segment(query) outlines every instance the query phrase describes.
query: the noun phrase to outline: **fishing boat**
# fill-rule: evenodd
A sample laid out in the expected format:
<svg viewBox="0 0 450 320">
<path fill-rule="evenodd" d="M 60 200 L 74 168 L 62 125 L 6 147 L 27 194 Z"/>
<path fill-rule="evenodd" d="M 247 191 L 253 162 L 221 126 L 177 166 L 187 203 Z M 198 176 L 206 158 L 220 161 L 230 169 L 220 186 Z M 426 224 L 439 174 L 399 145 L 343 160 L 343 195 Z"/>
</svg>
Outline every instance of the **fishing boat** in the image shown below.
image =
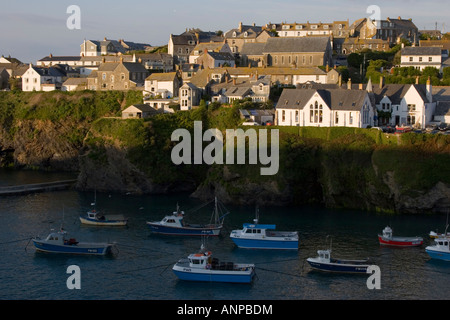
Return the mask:
<svg viewBox="0 0 450 320">
<path fill-rule="evenodd" d="M 338 259 L 331 257 L 331 249 L 326 250 L 317 250 L 318 256 L 314 258 L 308 258 L 307 261 L 313 269 L 324 271 L 326 272 L 347 273 L 367 273 L 367 269 L 370 265 L 369 263 L 369 259 L 358 260 Z"/>
<path fill-rule="evenodd" d="M 90 204 L 94 207 L 85 214 L 79 217 L 82 224 L 101 226 L 123 226 L 127 225 L 128 219 L 121 215 L 106 215 L 96 210 L 96 194 L 95 197 L 94 202 Z"/>
<path fill-rule="evenodd" d="M 122 215 L 105 215 L 95 210 L 90 210 L 84 216 L 80 216 L 80 219 L 81 223 L 89 225 L 106 226 L 123 226 L 127 225 L 128 219 L 126 218 Z"/>
<path fill-rule="evenodd" d="M 428 246 L 425 249 L 429 256 L 433 259 L 437 259 L 446 261 L 450 261 L 450 237 L 446 236 L 439 236 L 441 237 L 436 237 L 434 240 L 434 245 Z M 446 228 L 444 234 L 444 235 L 448 234 L 447 231 L 449 225 L 448 222 L 448 214 L 447 216 L 447 221 Z"/>
<path fill-rule="evenodd" d="M 199 252 L 191 254 L 186 259 L 181 259 L 174 265 L 172 269 L 174 273 L 180 280 L 195 281 L 217 282 L 240 283 L 250 283 L 255 275 L 255 264 L 248 264 L 229 262 L 220 262 L 217 258 L 213 258 L 211 251 L 206 251 L 202 245 L 202 247 Z"/>
<path fill-rule="evenodd" d="M 101 243 L 79 242 L 74 238 L 67 238 L 67 232 L 61 228 L 61 230 L 57 232 L 53 232 L 49 233 L 45 239 L 41 239 L 37 237 L 32 240 L 37 251 L 53 253 L 79 254 L 92 255 L 105 255 L 112 252 L 111 251 L 114 244 L 110 243 Z"/>
<path fill-rule="evenodd" d="M 196 224 L 186 223 L 184 219 L 185 211 L 181 211 L 177 203 L 177 209 L 170 215 L 165 216 L 161 221 L 147 222 L 147 224 L 154 233 L 169 235 L 196 236 L 218 236 L 223 226 L 224 217 L 229 213 L 227 212 L 221 216 L 219 216 L 219 206 L 217 198 L 215 198 L 215 207 L 209 224 Z"/>
<path fill-rule="evenodd" d="M 257 208 L 256 213 L 256 218 L 252 221 L 255 223 L 244 223 L 242 229 L 232 230 L 230 237 L 235 244 L 240 248 L 263 249 L 289 249 L 298 250 L 298 232 L 282 231 L 276 231 L 276 225 L 272 224 L 259 224 L 259 213 Z"/>
<path fill-rule="evenodd" d="M 394 238 L 392 229 L 388 226 L 387 227 L 383 229 L 382 235 L 378 234 L 379 243 L 382 245 L 394 246 L 403 247 L 410 247 L 419 246 L 423 244 L 423 238 L 419 237 L 402 237 L 398 236 Z"/>
<path fill-rule="evenodd" d="M 433 259 L 437 259 L 446 261 L 450 261 L 450 248 L 449 246 L 450 242 L 450 238 L 446 237 L 440 237 L 442 238 L 438 238 L 434 239 L 434 245 L 428 246 L 425 249 L 429 256 Z"/>
</svg>

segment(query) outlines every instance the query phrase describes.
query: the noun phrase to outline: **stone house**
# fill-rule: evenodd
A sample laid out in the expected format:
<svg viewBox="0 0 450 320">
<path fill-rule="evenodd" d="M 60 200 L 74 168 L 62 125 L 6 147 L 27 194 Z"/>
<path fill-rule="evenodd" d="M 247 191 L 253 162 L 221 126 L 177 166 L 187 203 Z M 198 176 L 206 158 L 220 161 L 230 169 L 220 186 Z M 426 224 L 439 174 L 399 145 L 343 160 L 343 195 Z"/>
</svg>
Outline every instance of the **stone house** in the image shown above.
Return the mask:
<svg viewBox="0 0 450 320">
<path fill-rule="evenodd" d="M 251 25 L 244 25 L 240 21 L 238 28 L 231 29 L 224 34 L 225 41 L 227 42 L 231 50 L 235 54 L 239 54 L 241 51 L 245 43 L 264 43 L 273 36 L 270 32 L 264 29 L 260 26 L 256 26 L 254 23 Z"/>
<path fill-rule="evenodd" d="M 130 106 L 122 111 L 122 119 L 143 119 L 159 113 L 156 109 L 147 104 L 136 104 Z"/>
<path fill-rule="evenodd" d="M 266 66 L 283 67 L 313 67 L 318 66 L 333 65 L 332 56 L 332 48 L 329 37 L 302 37 L 284 38 L 277 37 L 273 38 L 269 38 L 264 46 L 263 51 Z"/>
<path fill-rule="evenodd" d="M 145 80 L 150 72 L 141 64 L 134 62 L 124 62 L 122 60 L 119 62 L 107 62 L 100 65 L 97 71 L 91 73 L 91 75 L 87 77 L 88 89 L 93 90 L 127 90 L 139 87 L 144 87 Z"/>
<path fill-rule="evenodd" d="M 196 45 L 195 47 L 191 52 L 191 53 L 189 57 L 189 63 L 192 64 L 198 64 L 197 59 L 198 58 L 205 52 L 212 52 L 227 53 L 232 54 L 232 52 L 228 44 L 223 41 L 220 42 L 198 43 L 200 44 Z"/>
</svg>

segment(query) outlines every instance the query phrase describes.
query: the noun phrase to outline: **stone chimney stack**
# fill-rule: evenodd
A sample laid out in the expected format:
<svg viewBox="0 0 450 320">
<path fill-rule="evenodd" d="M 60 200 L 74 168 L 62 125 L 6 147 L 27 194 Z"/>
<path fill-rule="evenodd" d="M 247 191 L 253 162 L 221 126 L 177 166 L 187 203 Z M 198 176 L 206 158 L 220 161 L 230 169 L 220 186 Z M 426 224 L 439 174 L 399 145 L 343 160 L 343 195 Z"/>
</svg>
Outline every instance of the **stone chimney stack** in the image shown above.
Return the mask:
<svg viewBox="0 0 450 320">
<path fill-rule="evenodd" d="M 347 89 L 350 90 L 352 89 L 352 83 L 351 78 L 349 78 L 347 84 Z"/>
<path fill-rule="evenodd" d="M 382 89 L 384 85 L 384 77 L 381 76 L 380 79 L 379 84 L 379 88 Z"/>
</svg>

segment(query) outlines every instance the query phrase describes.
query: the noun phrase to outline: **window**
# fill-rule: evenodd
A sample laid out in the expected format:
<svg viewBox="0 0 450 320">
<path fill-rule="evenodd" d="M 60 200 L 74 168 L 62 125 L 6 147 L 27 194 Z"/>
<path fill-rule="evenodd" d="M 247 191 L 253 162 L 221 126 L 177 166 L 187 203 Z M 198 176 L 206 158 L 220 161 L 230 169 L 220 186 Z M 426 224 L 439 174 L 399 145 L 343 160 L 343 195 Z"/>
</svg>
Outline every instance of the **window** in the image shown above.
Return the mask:
<svg viewBox="0 0 450 320">
<path fill-rule="evenodd" d="M 285 110 L 282 110 L 282 120 L 284 123 L 285 119 Z"/>
<path fill-rule="evenodd" d="M 409 61 L 412 62 L 413 61 L 413 57 L 409 57 Z"/>
<path fill-rule="evenodd" d="M 349 124 L 353 124 L 353 115 L 351 111 L 349 114 Z"/>
<path fill-rule="evenodd" d="M 313 123 L 322 123 L 323 119 L 323 109 L 322 104 L 319 105 L 317 101 L 315 103 L 310 105 L 310 122 Z"/>
<path fill-rule="evenodd" d="M 295 122 L 298 122 L 299 121 L 299 117 L 298 119 L 299 115 L 299 111 L 297 109 L 295 112 Z"/>
<path fill-rule="evenodd" d="M 313 58 L 314 57 L 310 56 L 309 61 L 310 64 L 312 64 L 313 60 Z"/>
<path fill-rule="evenodd" d="M 429 57 L 428 60 L 430 62 L 432 62 L 433 58 L 432 60 L 432 57 Z"/>
<path fill-rule="evenodd" d="M 102 76 L 102 80 L 106 80 L 106 73 L 103 73 Z"/>
<path fill-rule="evenodd" d="M 422 62 L 422 57 L 419 57 L 419 62 Z"/>
<path fill-rule="evenodd" d="M 338 124 L 339 122 L 339 115 L 337 111 L 335 114 L 335 123 Z"/>
</svg>

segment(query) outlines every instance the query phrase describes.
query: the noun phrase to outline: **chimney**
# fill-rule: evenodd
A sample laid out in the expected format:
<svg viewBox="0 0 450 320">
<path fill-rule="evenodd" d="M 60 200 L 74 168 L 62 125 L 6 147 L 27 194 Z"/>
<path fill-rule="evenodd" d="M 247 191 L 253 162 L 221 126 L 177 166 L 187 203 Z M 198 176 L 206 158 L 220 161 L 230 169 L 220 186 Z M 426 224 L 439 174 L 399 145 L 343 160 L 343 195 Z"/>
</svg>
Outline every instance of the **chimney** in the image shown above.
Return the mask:
<svg viewBox="0 0 450 320">
<path fill-rule="evenodd" d="M 51 52 L 49 56 L 51 59 L 53 56 Z"/>
<path fill-rule="evenodd" d="M 340 89 L 342 85 L 342 75 L 339 75 L 338 81 L 338 85 Z"/>
<path fill-rule="evenodd" d="M 417 84 L 415 85 L 419 84 L 419 76 L 416 76 L 415 84 Z"/>
<path fill-rule="evenodd" d="M 359 85 L 359 90 L 363 90 L 363 85 L 361 82 Z"/>
<path fill-rule="evenodd" d="M 328 74 L 329 70 L 329 65 L 327 63 L 326 67 L 326 71 Z"/>
<path fill-rule="evenodd" d="M 347 89 L 350 90 L 352 89 L 352 83 L 351 78 L 349 78 L 347 84 Z"/>
<path fill-rule="evenodd" d="M 379 88 L 382 89 L 384 85 L 384 78 L 382 75 L 380 78 L 379 84 Z"/>
<path fill-rule="evenodd" d="M 242 32 L 242 22 L 240 22 L 239 25 L 239 32 Z"/>
<path fill-rule="evenodd" d="M 236 85 L 236 78 L 233 78 L 233 85 Z"/>
</svg>

